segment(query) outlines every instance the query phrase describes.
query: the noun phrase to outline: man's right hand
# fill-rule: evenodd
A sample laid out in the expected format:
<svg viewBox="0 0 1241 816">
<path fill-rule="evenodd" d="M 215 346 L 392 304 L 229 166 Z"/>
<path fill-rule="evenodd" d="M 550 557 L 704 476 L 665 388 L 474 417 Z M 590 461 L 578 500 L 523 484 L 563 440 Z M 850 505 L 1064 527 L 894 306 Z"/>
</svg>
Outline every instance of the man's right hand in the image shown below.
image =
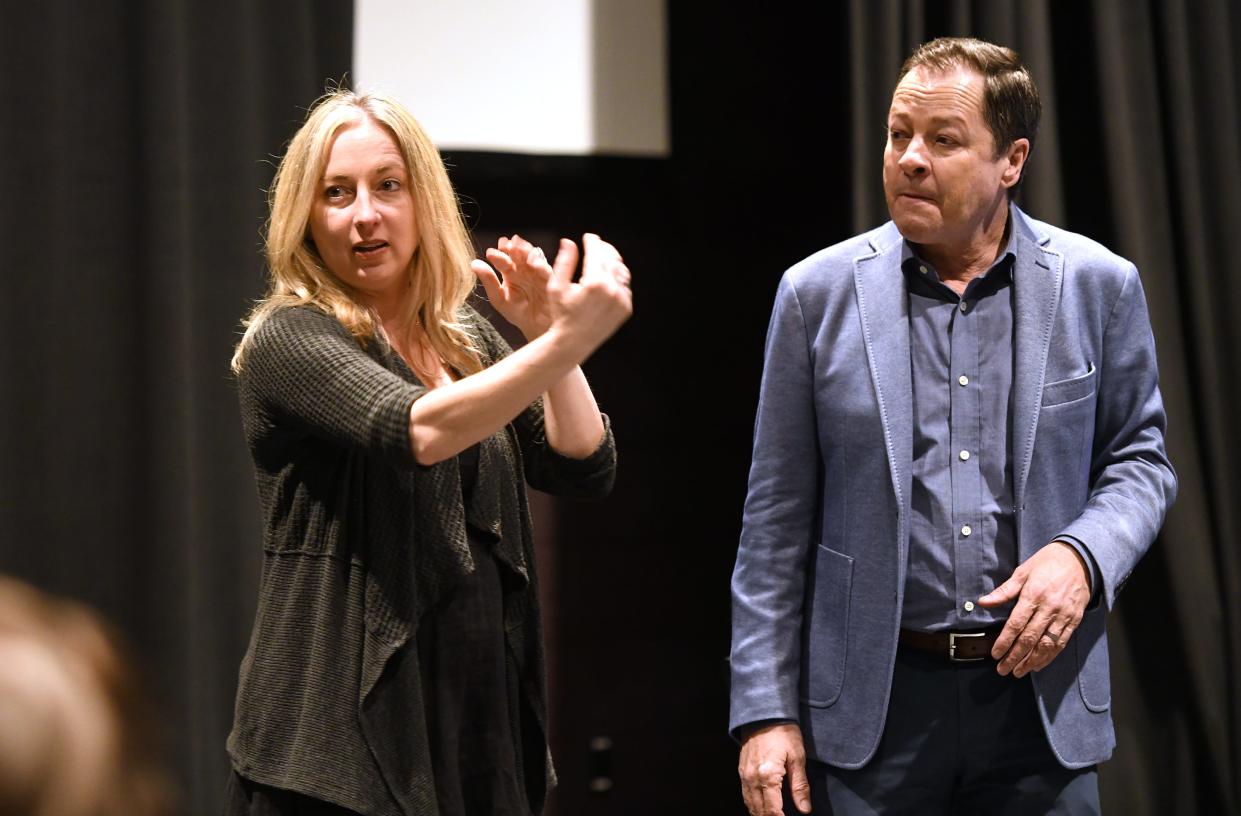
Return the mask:
<svg viewBox="0 0 1241 816">
<path fill-rule="evenodd" d="M 782 723 L 758 728 L 747 737 L 742 745 L 738 770 L 741 780 L 743 798 L 751 816 L 785 816 L 783 809 L 782 784 L 787 776 L 795 805 L 801 813 L 810 813 L 811 809 L 808 781 L 805 768 L 805 752 L 800 729 L 796 724 Z"/>
</svg>

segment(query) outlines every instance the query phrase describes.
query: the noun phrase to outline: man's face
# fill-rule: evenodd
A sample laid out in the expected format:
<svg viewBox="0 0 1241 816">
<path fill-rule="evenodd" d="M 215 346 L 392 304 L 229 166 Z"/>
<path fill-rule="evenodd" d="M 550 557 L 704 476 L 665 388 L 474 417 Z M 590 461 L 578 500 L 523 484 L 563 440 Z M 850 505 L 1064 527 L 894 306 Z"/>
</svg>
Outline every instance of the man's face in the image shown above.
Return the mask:
<svg viewBox="0 0 1241 816">
<path fill-rule="evenodd" d="M 980 74 L 964 66 L 938 72 L 918 67 L 903 77 L 895 90 L 888 118 L 888 137 L 884 155 L 884 188 L 890 215 L 904 237 L 914 243 L 952 250 L 965 250 L 995 215 L 998 207 L 1006 206 L 1006 190 L 1017 182 L 1029 145 L 1026 139 L 1018 139 L 997 158 L 993 136 L 983 117 L 984 80 Z"/>
</svg>

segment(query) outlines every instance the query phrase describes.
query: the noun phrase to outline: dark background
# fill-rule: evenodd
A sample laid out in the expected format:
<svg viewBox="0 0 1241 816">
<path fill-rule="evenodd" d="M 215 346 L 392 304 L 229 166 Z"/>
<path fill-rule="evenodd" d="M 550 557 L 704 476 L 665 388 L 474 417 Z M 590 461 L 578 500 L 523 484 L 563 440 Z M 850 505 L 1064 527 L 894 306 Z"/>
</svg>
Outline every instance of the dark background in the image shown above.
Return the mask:
<svg viewBox="0 0 1241 816">
<path fill-rule="evenodd" d="M 1241 221 L 1240 12 L 1227 0 L 1107 2 L 853 0 L 841 3 L 762 3 L 761 12 L 669 3 L 672 154 L 666 159 L 536 157 L 460 152 L 446 158 L 478 242 L 517 230 L 541 241 L 594 229 L 620 246 L 635 275 L 636 317 L 586 365 L 602 406 L 614 419 L 622 463 L 614 497 L 599 505 L 536 500 L 547 600 L 559 814 L 740 814 L 741 810 L 727 720 L 728 583 L 738 535 L 766 320 L 781 271 L 807 254 L 885 220 L 879 177 L 884 118 L 897 68 L 914 44 L 941 34 L 974 34 L 1018 48 L 1038 80 L 1047 111 L 1020 203 L 1034 216 L 1091 236 L 1138 263 L 1151 307 L 1181 494 L 1161 537 L 1132 578 L 1110 625 L 1118 753 L 1100 772 L 1106 811 L 1141 814 L 1238 812 L 1241 758 L 1241 551 L 1237 443 L 1241 276 L 1228 250 Z M 264 285 L 259 235 L 273 163 L 314 97 L 351 68 L 351 4 L 250 0 L 84 3 L 51 0 L 0 9 L 0 242 L 6 311 L 0 330 L 0 569 L 97 606 L 128 634 L 164 715 L 173 762 L 194 814 L 218 810 L 237 669 L 252 623 L 258 570 L 257 504 L 227 363 L 242 314 Z"/>
</svg>

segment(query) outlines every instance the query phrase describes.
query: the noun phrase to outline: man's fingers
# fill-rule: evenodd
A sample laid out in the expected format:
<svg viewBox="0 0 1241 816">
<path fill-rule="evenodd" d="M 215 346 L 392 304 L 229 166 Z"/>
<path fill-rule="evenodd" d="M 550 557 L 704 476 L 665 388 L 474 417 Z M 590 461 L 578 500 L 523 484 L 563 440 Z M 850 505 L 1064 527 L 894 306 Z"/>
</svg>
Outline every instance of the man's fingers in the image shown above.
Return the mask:
<svg viewBox="0 0 1241 816">
<path fill-rule="evenodd" d="M 743 798 L 748 811 L 754 816 L 783 816 L 781 790 L 784 777 L 784 768 L 782 763 L 772 760 L 764 760 L 755 767 L 741 768 Z"/>
<path fill-rule="evenodd" d="M 1031 672 L 1035 672 L 1041 670 L 1064 648 L 1047 634 L 1043 634 L 1029 653 L 1012 668 L 1012 676 L 1020 678 Z"/>
<path fill-rule="evenodd" d="M 1010 578 L 987 594 L 980 597 L 977 602 L 984 607 L 996 607 L 1010 602 L 1019 597 L 1026 580 L 1025 574 L 1021 572 L 1015 572 Z"/>
<path fill-rule="evenodd" d="M 760 786 L 750 781 L 743 776 L 742 781 L 742 788 L 743 800 L 748 812 L 752 816 L 761 816 L 763 805 L 762 791 Z"/>
<path fill-rule="evenodd" d="M 758 779 L 761 797 L 761 816 L 783 816 L 783 805 L 782 788 L 785 772 L 784 768 L 780 763 L 769 760 L 760 763 L 758 770 Z"/>
<path fill-rule="evenodd" d="M 783 798 L 781 786 L 777 785 L 775 786 L 766 786 L 762 789 L 763 801 L 761 816 L 785 816 L 783 809 Z"/>
<path fill-rule="evenodd" d="M 1018 609 L 1030 610 L 1030 614 L 1018 614 L 1017 608 L 1009 621 L 1010 625 L 1015 622 L 1021 628 L 1005 652 L 997 669 L 1001 675 L 1010 673 L 1023 661 L 1034 652 L 1052 620 L 1052 614 L 1033 608 L 1019 601 Z M 994 658 L 996 649 L 992 648 Z M 996 647 L 1000 646 L 998 638 Z M 1006 624 L 1005 633 L 1009 630 Z"/>
<path fill-rule="evenodd" d="M 806 771 L 804 754 L 789 759 L 788 776 L 790 790 L 794 804 L 799 811 L 807 814 L 811 812 L 810 787 Z"/>
<path fill-rule="evenodd" d="M 1030 604 L 1019 601 L 1010 614 L 1008 619 L 992 647 L 991 654 L 994 659 L 999 660 L 1008 652 L 1019 636 L 1025 629 L 1034 610 Z"/>
<path fill-rule="evenodd" d="M 1020 677 L 1030 672 L 1037 672 L 1049 665 L 1064 649 L 1076 628 L 1076 624 L 1071 619 L 1055 618 L 1049 625 L 1030 654 L 1012 670 L 1015 677 Z"/>
</svg>

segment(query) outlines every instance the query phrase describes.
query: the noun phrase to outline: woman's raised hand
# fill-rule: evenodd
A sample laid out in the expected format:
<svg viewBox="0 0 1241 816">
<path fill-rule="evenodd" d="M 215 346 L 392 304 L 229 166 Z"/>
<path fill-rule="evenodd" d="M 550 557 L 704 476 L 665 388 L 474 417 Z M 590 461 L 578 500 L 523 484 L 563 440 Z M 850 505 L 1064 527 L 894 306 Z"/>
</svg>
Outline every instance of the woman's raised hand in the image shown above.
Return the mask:
<svg viewBox="0 0 1241 816">
<path fill-rule="evenodd" d="M 495 268 L 480 260 L 473 261 L 472 267 L 482 283 L 493 306 L 530 340 L 555 327 L 575 347 L 589 354 L 620 327 L 632 313 L 631 274 L 614 247 L 590 232 L 583 236 L 585 259 L 578 281 L 572 280 L 580 256 L 574 241 L 562 238 L 554 264 L 549 265 L 543 251 L 519 237 L 501 238 L 496 248 L 487 250 L 486 257 Z M 496 268 L 503 277 L 502 283 L 496 274 Z"/>
<path fill-rule="evenodd" d="M 516 234 L 512 238 L 500 237 L 496 248 L 488 248 L 485 254 L 491 265 L 481 260 L 474 260 L 470 265 L 484 287 L 491 304 L 503 317 L 519 329 L 528 341 L 540 335 L 551 325 L 551 313 L 548 298 L 548 285 L 553 271 L 541 250 Z M 496 270 L 503 276 L 502 282 Z"/>
</svg>

